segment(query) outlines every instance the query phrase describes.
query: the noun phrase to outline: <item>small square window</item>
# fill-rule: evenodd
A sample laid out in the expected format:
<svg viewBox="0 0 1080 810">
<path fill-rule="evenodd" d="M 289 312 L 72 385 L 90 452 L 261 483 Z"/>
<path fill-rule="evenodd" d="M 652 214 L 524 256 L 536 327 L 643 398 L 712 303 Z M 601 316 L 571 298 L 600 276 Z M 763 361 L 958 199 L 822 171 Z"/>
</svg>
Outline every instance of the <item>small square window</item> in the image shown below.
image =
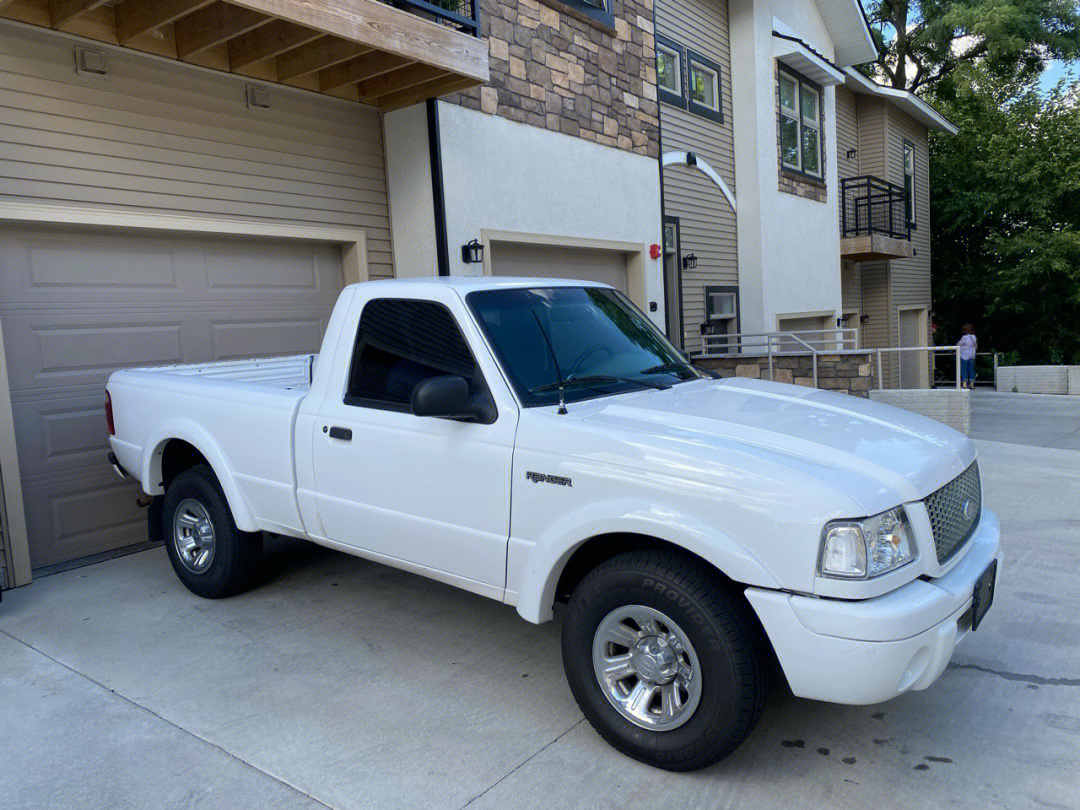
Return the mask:
<svg viewBox="0 0 1080 810">
<path fill-rule="evenodd" d="M 661 35 L 656 35 L 656 68 L 658 100 L 685 109 L 687 105 L 685 94 L 684 61 L 684 49 L 673 41 Z"/>
<path fill-rule="evenodd" d="M 688 110 L 718 122 L 723 121 L 721 100 L 722 96 L 721 73 L 719 64 L 699 54 L 687 51 L 688 75 Z"/>
</svg>

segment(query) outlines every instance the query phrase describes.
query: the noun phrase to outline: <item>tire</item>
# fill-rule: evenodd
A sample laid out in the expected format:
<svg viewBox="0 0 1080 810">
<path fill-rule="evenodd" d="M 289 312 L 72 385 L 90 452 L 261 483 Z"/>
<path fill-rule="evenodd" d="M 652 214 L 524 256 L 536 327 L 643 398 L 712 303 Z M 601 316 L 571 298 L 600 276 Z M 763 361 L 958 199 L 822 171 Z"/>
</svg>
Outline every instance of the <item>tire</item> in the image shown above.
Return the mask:
<svg viewBox="0 0 1080 810">
<path fill-rule="evenodd" d="M 169 484 L 164 497 L 164 539 L 170 562 L 179 579 L 192 592 L 205 598 L 215 599 L 234 595 L 250 587 L 257 576 L 262 553 L 262 534 L 242 532 L 237 528 L 218 480 L 209 467 L 202 465 L 183 471 Z"/>
<path fill-rule="evenodd" d="M 625 553 L 602 563 L 585 577 L 572 594 L 561 635 L 564 666 L 573 696 L 590 724 L 612 747 L 640 761 L 670 771 L 692 771 L 714 764 L 735 750 L 753 729 L 760 716 L 769 684 L 767 644 L 762 628 L 746 602 L 721 577 L 694 558 L 673 552 L 638 551 Z M 599 671 L 625 670 L 625 664 L 610 664 L 622 656 L 642 669 L 609 687 L 602 684 Z M 660 690 L 643 709 L 637 704 L 637 717 L 628 715 L 635 706 L 631 689 Z M 637 647 L 605 641 L 639 625 Z M 663 638 L 671 645 L 661 650 L 659 638 Z M 680 674 L 664 684 L 676 668 Z"/>
</svg>

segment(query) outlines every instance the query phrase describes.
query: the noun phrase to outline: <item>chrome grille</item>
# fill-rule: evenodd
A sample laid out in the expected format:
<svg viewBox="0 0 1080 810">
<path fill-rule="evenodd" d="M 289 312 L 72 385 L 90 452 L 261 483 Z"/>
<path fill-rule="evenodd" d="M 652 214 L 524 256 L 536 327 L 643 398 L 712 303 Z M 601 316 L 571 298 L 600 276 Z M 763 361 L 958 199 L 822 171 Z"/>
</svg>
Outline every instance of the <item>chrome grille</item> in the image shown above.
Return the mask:
<svg viewBox="0 0 1080 810">
<path fill-rule="evenodd" d="M 981 479 L 976 461 L 960 475 L 927 497 L 924 501 L 930 520 L 939 563 L 944 563 L 963 546 L 977 525 L 981 512 Z M 967 517 L 963 505 L 970 501 Z"/>
</svg>

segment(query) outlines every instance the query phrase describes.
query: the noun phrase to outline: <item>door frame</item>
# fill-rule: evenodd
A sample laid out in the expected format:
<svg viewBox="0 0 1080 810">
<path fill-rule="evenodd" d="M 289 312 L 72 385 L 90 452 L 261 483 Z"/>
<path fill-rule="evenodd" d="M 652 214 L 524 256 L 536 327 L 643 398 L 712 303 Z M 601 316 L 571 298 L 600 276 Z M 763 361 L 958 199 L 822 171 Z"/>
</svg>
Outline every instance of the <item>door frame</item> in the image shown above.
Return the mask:
<svg viewBox="0 0 1080 810">
<path fill-rule="evenodd" d="M 662 238 L 668 225 L 672 225 L 674 229 L 674 279 L 669 278 L 666 267 L 667 253 L 663 238 L 661 243 L 665 310 L 665 331 L 670 341 L 680 350 L 684 350 L 685 338 L 681 237 L 681 222 L 679 216 L 663 215 Z M 675 334 L 670 334 L 671 316 L 675 317 L 677 329 Z M 669 285 L 674 287 L 675 301 L 668 299 Z"/>
<path fill-rule="evenodd" d="M 916 328 L 916 336 L 928 336 L 928 308 L 924 306 L 906 306 L 897 308 L 897 320 L 896 347 L 903 347 L 901 335 L 901 317 L 903 313 L 916 312 L 918 317 Z M 917 388 L 930 388 L 929 367 L 929 353 L 923 352 L 917 354 Z M 900 377 L 903 360 L 903 353 L 898 353 L 897 364 L 897 381 L 898 385 L 903 382 Z M 923 343 L 915 345 L 927 345 L 928 341 L 924 338 Z"/>
<path fill-rule="evenodd" d="M 607 251 L 624 254 L 626 259 L 628 296 L 644 313 L 649 311 L 646 265 L 647 247 L 644 243 L 548 234 L 509 231 L 481 228 L 479 241 L 484 246 L 483 275 L 493 276 L 491 261 L 493 242 L 505 242 L 539 246 L 581 248 Z"/>
<path fill-rule="evenodd" d="M 368 280 L 366 234 L 363 229 L 326 226 L 289 221 L 273 222 L 179 214 L 100 209 L 33 203 L 0 202 L 0 227 L 24 225 L 80 226 L 104 230 L 132 230 L 140 232 L 216 236 L 247 236 L 340 244 L 345 285 Z M 2 328 L 0 323 L 0 494 L 3 498 L 9 533 L 5 535 L 5 553 L 8 563 L 8 587 L 27 585 L 32 578 L 20 469 L 15 441 L 16 436 Z"/>
</svg>

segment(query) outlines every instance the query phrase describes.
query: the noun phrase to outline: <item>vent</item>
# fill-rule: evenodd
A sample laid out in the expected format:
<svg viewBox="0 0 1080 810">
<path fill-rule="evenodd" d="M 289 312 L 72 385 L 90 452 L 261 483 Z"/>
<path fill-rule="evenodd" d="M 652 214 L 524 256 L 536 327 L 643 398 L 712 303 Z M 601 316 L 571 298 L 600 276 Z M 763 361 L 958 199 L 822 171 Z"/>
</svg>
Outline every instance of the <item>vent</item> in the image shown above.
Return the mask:
<svg viewBox="0 0 1080 810">
<path fill-rule="evenodd" d="M 246 93 L 247 105 L 249 109 L 269 109 L 271 105 L 269 91 L 264 87 L 257 85 L 250 84 L 246 86 Z"/>
<path fill-rule="evenodd" d="M 108 76 L 108 71 L 105 52 L 88 48 L 76 47 L 75 52 L 76 70 L 78 74 L 104 78 Z"/>
</svg>

